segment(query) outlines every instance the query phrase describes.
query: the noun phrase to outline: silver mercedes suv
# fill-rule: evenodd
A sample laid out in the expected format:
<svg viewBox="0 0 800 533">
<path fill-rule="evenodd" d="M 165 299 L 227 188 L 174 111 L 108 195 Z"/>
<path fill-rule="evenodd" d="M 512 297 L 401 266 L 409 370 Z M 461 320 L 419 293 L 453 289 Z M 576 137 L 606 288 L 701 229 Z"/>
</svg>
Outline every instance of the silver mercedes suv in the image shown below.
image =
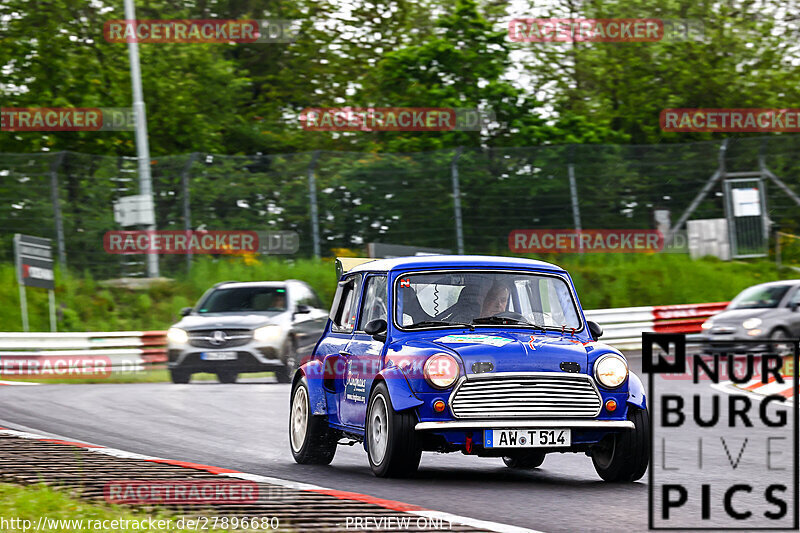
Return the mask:
<svg viewBox="0 0 800 533">
<path fill-rule="evenodd" d="M 221 383 L 234 383 L 240 373 L 272 371 L 280 383 L 288 383 L 303 355 L 310 354 L 324 329 L 328 314 L 315 292 L 304 282 L 296 280 L 277 282 L 224 282 L 216 284 L 204 294 L 194 308 L 185 308 L 181 311 L 182 319 L 168 330 L 168 366 L 173 383 L 188 383 L 193 373 L 204 372 L 215 373 Z"/>
</svg>

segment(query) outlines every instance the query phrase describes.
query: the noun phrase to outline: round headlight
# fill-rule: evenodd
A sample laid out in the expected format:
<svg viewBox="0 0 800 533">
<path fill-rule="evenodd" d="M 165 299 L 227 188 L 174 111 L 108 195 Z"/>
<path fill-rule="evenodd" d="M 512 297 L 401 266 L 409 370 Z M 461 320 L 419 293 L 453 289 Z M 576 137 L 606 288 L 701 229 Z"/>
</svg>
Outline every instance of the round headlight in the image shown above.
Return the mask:
<svg viewBox="0 0 800 533">
<path fill-rule="evenodd" d="M 254 340 L 261 342 L 271 342 L 279 340 L 281 335 L 282 330 L 281 326 L 277 325 L 267 325 L 254 330 Z"/>
<path fill-rule="evenodd" d="M 763 321 L 759 318 L 750 318 L 743 321 L 742 326 L 746 329 L 753 329 L 759 327 Z"/>
<path fill-rule="evenodd" d="M 170 327 L 167 332 L 167 339 L 171 342 L 177 344 L 185 344 L 188 340 L 188 336 L 187 332 L 182 329 L 175 327 Z"/>
<path fill-rule="evenodd" d="M 425 378 L 432 387 L 441 389 L 445 389 L 453 385 L 457 379 L 460 373 L 458 363 L 455 358 L 447 354 L 437 354 L 430 357 L 425 363 L 423 371 Z"/>
<path fill-rule="evenodd" d="M 628 376 L 628 364 L 620 357 L 612 354 L 608 354 L 600 357 L 595 363 L 594 368 L 595 377 L 600 384 L 607 388 L 616 388 L 623 384 Z"/>
</svg>

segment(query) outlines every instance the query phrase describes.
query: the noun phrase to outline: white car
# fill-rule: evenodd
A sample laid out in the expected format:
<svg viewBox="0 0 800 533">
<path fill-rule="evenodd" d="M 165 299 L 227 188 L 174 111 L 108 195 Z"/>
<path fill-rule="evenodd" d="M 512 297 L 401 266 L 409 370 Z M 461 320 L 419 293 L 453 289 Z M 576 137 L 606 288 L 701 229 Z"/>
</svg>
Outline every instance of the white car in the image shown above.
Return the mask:
<svg viewBox="0 0 800 533">
<path fill-rule="evenodd" d="M 325 326 L 328 316 L 315 292 L 304 282 L 295 280 L 277 282 L 220 282 L 205 293 L 194 308 L 185 308 L 181 311 L 182 319 L 168 330 L 168 366 L 173 383 L 188 383 L 193 373 L 204 372 L 215 373 L 221 383 L 234 383 L 240 373 L 272 371 L 280 383 L 288 383 L 302 358 L 311 353 Z"/>
</svg>

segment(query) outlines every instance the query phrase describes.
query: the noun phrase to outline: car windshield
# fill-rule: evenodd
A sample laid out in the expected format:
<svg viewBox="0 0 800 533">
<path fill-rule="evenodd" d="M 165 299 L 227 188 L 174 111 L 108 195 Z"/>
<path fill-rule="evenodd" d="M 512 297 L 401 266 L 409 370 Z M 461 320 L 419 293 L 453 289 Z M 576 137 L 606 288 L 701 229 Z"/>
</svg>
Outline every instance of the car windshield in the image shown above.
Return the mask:
<svg viewBox="0 0 800 533">
<path fill-rule="evenodd" d="M 755 286 L 744 290 L 732 300 L 727 309 L 769 308 L 776 308 L 790 287 L 789 285 L 771 285 L 769 286 Z"/>
<path fill-rule="evenodd" d="M 399 326 L 408 329 L 417 329 L 461 324 L 475 326 L 500 325 L 562 329 L 580 329 L 581 325 L 576 304 L 565 280 L 555 276 L 520 273 L 459 271 L 459 272 L 414 274 L 401 275 L 397 280 L 396 319 Z"/>
<path fill-rule="evenodd" d="M 277 287 L 238 287 L 213 290 L 198 306 L 198 312 L 202 314 L 213 313 L 256 313 L 285 311 L 287 307 L 285 288 Z"/>
</svg>

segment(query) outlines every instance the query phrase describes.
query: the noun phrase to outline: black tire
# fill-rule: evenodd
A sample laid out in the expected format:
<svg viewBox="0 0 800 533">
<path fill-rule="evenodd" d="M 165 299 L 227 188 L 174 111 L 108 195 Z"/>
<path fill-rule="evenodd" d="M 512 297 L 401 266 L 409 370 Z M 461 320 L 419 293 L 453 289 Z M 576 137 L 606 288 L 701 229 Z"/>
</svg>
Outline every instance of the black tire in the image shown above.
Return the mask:
<svg viewBox="0 0 800 533">
<path fill-rule="evenodd" d="M 216 373 L 219 382 L 222 383 L 228 384 L 232 383 L 236 383 L 238 377 L 238 373 L 234 371 L 221 371 Z"/>
<path fill-rule="evenodd" d="M 291 383 L 297 366 L 297 358 L 295 340 L 290 340 L 284 350 L 284 355 L 281 356 L 284 365 L 277 369 L 275 371 L 276 380 L 280 383 Z"/>
<path fill-rule="evenodd" d="M 546 454 L 542 452 L 533 451 L 510 456 L 504 456 L 503 460 L 507 467 L 518 469 L 533 469 L 541 466 L 545 458 Z"/>
<path fill-rule="evenodd" d="M 635 429 L 623 430 L 615 435 L 609 435 L 599 444 L 592 448 L 592 459 L 595 469 L 602 479 L 608 482 L 631 482 L 636 481 L 644 475 L 650 460 L 650 420 L 648 410 L 628 406 L 628 419 L 634 423 Z"/>
<path fill-rule="evenodd" d="M 373 473 L 378 477 L 405 477 L 413 475 L 417 470 L 420 462 L 422 450 L 415 429 L 417 419 L 413 412 L 408 410 L 397 412 L 393 409 L 386 384 L 381 382 L 374 388 L 369 401 L 365 428 L 369 461 Z"/>
<path fill-rule="evenodd" d="M 176 369 L 171 369 L 169 370 L 171 381 L 176 384 L 186 384 L 190 382 L 191 377 L 191 373 L 184 370 Z"/>
<path fill-rule="evenodd" d="M 781 356 L 792 355 L 794 350 L 791 343 L 781 342 L 775 342 L 769 344 L 768 348 L 770 352 L 777 354 Z M 778 327 L 771 332 L 769 338 L 773 341 L 781 341 L 789 338 L 789 333 L 784 328 Z"/>
<path fill-rule="evenodd" d="M 303 376 L 294 386 L 290 397 L 289 432 L 290 449 L 296 462 L 300 464 L 315 464 L 328 465 L 333 459 L 336 451 L 339 433 L 329 427 L 327 416 L 311 415 L 307 380 Z M 305 419 L 305 430 L 301 435 L 295 431 L 294 422 L 301 423 L 299 419 L 295 420 L 295 414 Z M 299 402 L 304 402 L 304 414 L 296 413 L 295 409 Z"/>
</svg>

